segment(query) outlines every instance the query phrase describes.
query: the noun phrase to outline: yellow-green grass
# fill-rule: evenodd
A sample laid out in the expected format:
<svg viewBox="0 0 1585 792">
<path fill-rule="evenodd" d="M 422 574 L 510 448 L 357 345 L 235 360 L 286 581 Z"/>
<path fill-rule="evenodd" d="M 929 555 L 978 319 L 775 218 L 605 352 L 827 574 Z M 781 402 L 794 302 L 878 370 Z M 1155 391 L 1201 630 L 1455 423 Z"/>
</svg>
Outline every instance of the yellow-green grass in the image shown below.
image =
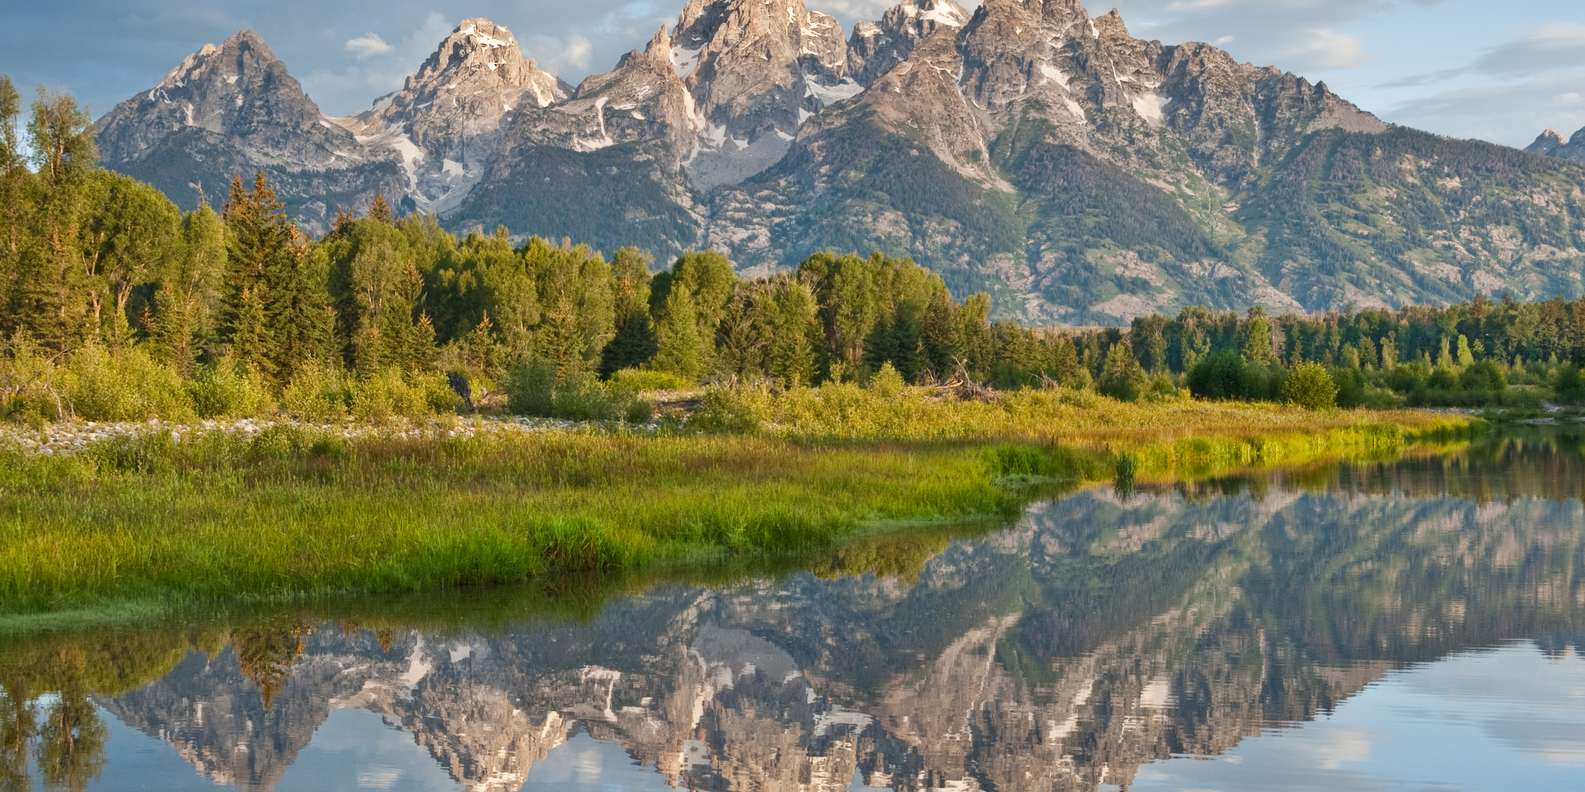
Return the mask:
<svg viewBox="0 0 1585 792">
<path fill-rule="evenodd" d="M 863 547 L 877 537 L 1008 518 L 1049 486 L 1106 480 L 1119 473 L 1139 478 L 1211 475 L 1250 467 L 1401 453 L 1419 440 L 1453 436 L 1469 426 L 1455 419 L 1409 414 L 1315 414 L 1256 407 L 1184 405 L 1127 407 L 1104 401 L 1100 407 L 1149 422 L 1119 427 L 1113 415 L 1073 412 L 1040 421 L 1063 421 L 1068 434 L 943 438 L 844 438 L 595 432 L 489 433 L 467 438 L 345 440 L 278 428 L 250 441 L 216 433 L 173 442 L 165 435 L 107 442 L 70 457 L 0 454 L 0 613 L 49 619 L 73 612 L 89 619 L 208 603 L 357 594 L 394 594 L 528 583 L 549 587 L 699 572 L 714 574 L 797 565 L 841 571 L 874 564 Z"/>
</svg>

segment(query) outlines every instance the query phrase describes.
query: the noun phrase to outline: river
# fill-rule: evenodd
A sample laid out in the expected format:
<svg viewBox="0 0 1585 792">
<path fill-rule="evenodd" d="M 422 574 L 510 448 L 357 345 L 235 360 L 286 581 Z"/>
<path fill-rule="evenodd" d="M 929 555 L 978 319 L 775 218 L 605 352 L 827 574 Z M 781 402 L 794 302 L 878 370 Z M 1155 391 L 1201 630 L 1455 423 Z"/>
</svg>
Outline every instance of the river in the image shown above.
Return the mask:
<svg viewBox="0 0 1585 792">
<path fill-rule="evenodd" d="M 1346 464 L 1186 484 L 1086 490 L 1034 506 L 1008 528 L 850 549 L 821 571 L 706 584 L 673 582 L 612 592 L 518 599 L 503 591 L 392 603 L 268 608 L 167 622 L 6 638 L 0 653 L 0 790 L 615 790 L 1519 790 L 1585 789 L 1585 432 L 1540 431 L 1496 437 L 1453 455 Z"/>
</svg>

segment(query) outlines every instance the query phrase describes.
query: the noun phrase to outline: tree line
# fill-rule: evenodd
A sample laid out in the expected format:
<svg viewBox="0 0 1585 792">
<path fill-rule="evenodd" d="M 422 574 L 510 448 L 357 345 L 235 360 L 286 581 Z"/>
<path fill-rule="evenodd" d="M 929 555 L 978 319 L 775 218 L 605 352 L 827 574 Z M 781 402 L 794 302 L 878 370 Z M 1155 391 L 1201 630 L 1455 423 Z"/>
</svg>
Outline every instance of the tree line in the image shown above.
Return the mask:
<svg viewBox="0 0 1585 792">
<path fill-rule="evenodd" d="M 0 76 L 0 324 L 8 354 L 0 388 L 9 412 L 127 417 L 160 413 L 164 403 L 190 405 L 200 414 L 241 414 L 265 404 L 371 405 L 370 412 L 442 410 L 537 383 L 538 395 L 518 405 L 552 412 L 557 390 L 584 397 L 613 380 L 683 387 L 705 381 L 756 381 L 784 387 L 867 379 L 887 367 L 909 383 L 975 383 L 1007 389 L 1044 386 L 1093 387 L 1121 399 L 1172 398 L 1187 389 L 1200 397 L 1295 400 L 1296 389 L 1332 390 L 1347 404 L 1388 398 L 1428 403 L 1497 392 L 1539 365 L 1562 384 L 1585 359 L 1585 301 L 1527 304 L 1481 299 L 1467 305 L 1278 317 L 1187 309 L 1175 317 L 1142 316 L 1128 328 L 1064 332 L 993 320 L 987 295 L 955 299 L 940 276 L 903 258 L 818 253 L 785 273 L 746 280 L 716 251 L 688 252 L 657 272 L 648 253 L 625 247 L 607 256 L 585 245 L 475 231 L 458 237 L 427 216 L 400 217 L 378 196 L 361 215 L 342 212 L 324 238 L 312 239 L 293 223 L 264 177 L 234 180 L 222 204 L 183 212 L 154 187 L 97 167 L 92 122 L 70 97 L 40 93 L 26 121 L 27 149 L 16 136 L 23 103 L 11 83 Z M 94 410 L 77 407 L 125 390 L 141 392 Z"/>
</svg>

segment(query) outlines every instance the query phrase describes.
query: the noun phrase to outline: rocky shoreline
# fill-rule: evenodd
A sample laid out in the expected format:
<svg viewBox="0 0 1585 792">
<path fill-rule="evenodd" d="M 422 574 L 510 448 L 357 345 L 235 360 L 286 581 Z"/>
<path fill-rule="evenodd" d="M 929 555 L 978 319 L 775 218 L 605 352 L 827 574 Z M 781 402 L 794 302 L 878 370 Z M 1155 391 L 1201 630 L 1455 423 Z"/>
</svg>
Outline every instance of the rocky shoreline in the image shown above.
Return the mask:
<svg viewBox="0 0 1585 792">
<path fill-rule="evenodd" d="M 143 437 L 163 433 L 177 442 L 193 436 L 221 433 L 249 438 L 276 427 L 289 427 L 351 439 L 378 437 L 388 439 L 455 438 L 497 433 L 527 433 L 569 430 L 597 425 L 558 419 L 511 416 L 488 417 L 468 416 L 375 422 L 352 420 L 330 423 L 305 422 L 285 417 L 173 422 L 154 419 L 142 422 L 61 422 L 38 428 L 0 426 L 0 447 L 8 446 L 47 456 L 77 453 L 95 444 L 112 440 Z M 654 426 L 643 426 L 642 430 L 652 430 Z"/>
</svg>

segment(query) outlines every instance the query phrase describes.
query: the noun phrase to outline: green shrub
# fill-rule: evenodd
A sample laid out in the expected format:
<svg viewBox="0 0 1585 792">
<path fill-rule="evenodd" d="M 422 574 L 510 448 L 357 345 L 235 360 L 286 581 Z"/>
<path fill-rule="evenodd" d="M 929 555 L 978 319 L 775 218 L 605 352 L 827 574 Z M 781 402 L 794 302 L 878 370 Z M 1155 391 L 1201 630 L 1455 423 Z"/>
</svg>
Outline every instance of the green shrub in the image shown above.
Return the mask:
<svg viewBox="0 0 1585 792">
<path fill-rule="evenodd" d="M 1585 404 L 1585 370 L 1571 365 L 1560 368 L 1553 380 L 1556 400 L 1566 404 Z"/>
<path fill-rule="evenodd" d="M 329 421 L 347 417 L 351 396 L 345 377 L 339 369 L 321 364 L 310 364 L 299 370 L 290 380 L 282 394 L 282 404 L 286 411 L 298 419 L 310 421 Z"/>
<path fill-rule="evenodd" d="M 1245 362 L 1237 352 L 1225 350 L 1207 356 L 1192 368 L 1186 378 L 1193 397 L 1210 400 L 1234 400 L 1243 398 Z"/>
<path fill-rule="evenodd" d="M 1332 375 L 1338 389 L 1336 400 L 1337 405 L 1344 408 L 1357 408 L 1366 405 L 1369 393 L 1368 386 L 1364 374 L 1356 369 L 1346 368 L 1334 369 Z"/>
<path fill-rule="evenodd" d="M 1129 402 L 1139 401 L 1145 394 L 1149 384 L 1148 376 L 1126 344 L 1118 343 L 1109 349 L 1097 387 L 1100 393 L 1120 401 Z"/>
<path fill-rule="evenodd" d="M 906 383 L 899 371 L 888 361 L 876 372 L 871 376 L 868 386 L 873 393 L 884 398 L 895 398 L 903 393 Z"/>
<path fill-rule="evenodd" d="M 757 432 L 772 412 L 772 396 L 767 388 L 762 387 L 744 386 L 736 388 L 713 388 L 705 393 L 698 408 L 689 416 L 688 426 L 705 432 L 747 434 Z M 827 388 L 838 388 L 842 386 L 828 384 Z"/>
<path fill-rule="evenodd" d="M 1185 398 L 1186 394 L 1178 386 L 1168 374 L 1158 374 L 1149 378 L 1144 395 L 1145 400 L 1149 402 L 1161 402 L 1178 400 Z"/>
<path fill-rule="evenodd" d="M 561 373 L 551 362 L 530 358 L 514 367 L 508 378 L 508 410 L 514 414 L 582 421 L 617 421 L 647 422 L 652 415 L 652 408 L 636 396 L 633 390 L 618 382 L 602 382 L 591 373 L 582 371 Z"/>
<path fill-rule="evenodd" d="M 613 372 L 607 382 L 635 393 L 658 391 L 688 390 L 697 386 L 695 382 L 672 372 L 629 368 Z"/>
<path fill-rule="evenodd" d="M 1284 402 L 1312 410 L 1333 409 L 1337 405 L 1338 388 L 1326 368 L 1316 363 L 1301 363 L 1290 371 L 1281 385 L 1281 395 Z"/>
<path fill-rule="evenodd" d="M 351 410 L 354 416 L 367 420 L 381 420 L 397 417 L 418 417 L 456 411 L 462 400 L 451 388 L 443 374 L 414 375 L 391 367 L 359 379 L 352 389 Z"/>
<path fill-rule="evenodd" d="M 185 384 L 177 371 L 154 360 L 146 351 L 135 347 L 111 351 L 99 345 L 89 345 L 71 354 L 67 360 L 66 391 L 74 413 L 84 419 L 100 421 L 138 421 L 156 418 L 183 420 L 193 417 L 194 411 Z"/>
<path fill-rule="evenodd" d="M 12 341 L 10 355 L 0 357 L 0 416 L 9 421 L 37 426 L 69 417 L 71 408 L 66 391 L 64 370 L 23 339 Z"/>
<path fill-rule="evenodd" d="M 267 414 L 275 409 L 268 385 L 256 371 L 247 370 L 228 359 L 224 359 L 199 368 L 186 388 L 199 418 L 237 418 Z"/>
<path fill-rule="evenodd" d="M 513 367 L 509 373 L 506 386 L 508 401 L 508 410 L 514 415 L 550 416 L 553 410 L 554 397 L 557 375 L 555 365 L 543 359 L 531 358 Z"/>
<path fill-rule="evenodd" d="M 1465 367 L 1459 378 L 1460 387 L 1469 392 L 1493 395 L 1500 395 L 1507 390 L 1508 384 L 1506 374 L 1500 366 L 1488 360 L 1484 360 Z"/>
</svg>

